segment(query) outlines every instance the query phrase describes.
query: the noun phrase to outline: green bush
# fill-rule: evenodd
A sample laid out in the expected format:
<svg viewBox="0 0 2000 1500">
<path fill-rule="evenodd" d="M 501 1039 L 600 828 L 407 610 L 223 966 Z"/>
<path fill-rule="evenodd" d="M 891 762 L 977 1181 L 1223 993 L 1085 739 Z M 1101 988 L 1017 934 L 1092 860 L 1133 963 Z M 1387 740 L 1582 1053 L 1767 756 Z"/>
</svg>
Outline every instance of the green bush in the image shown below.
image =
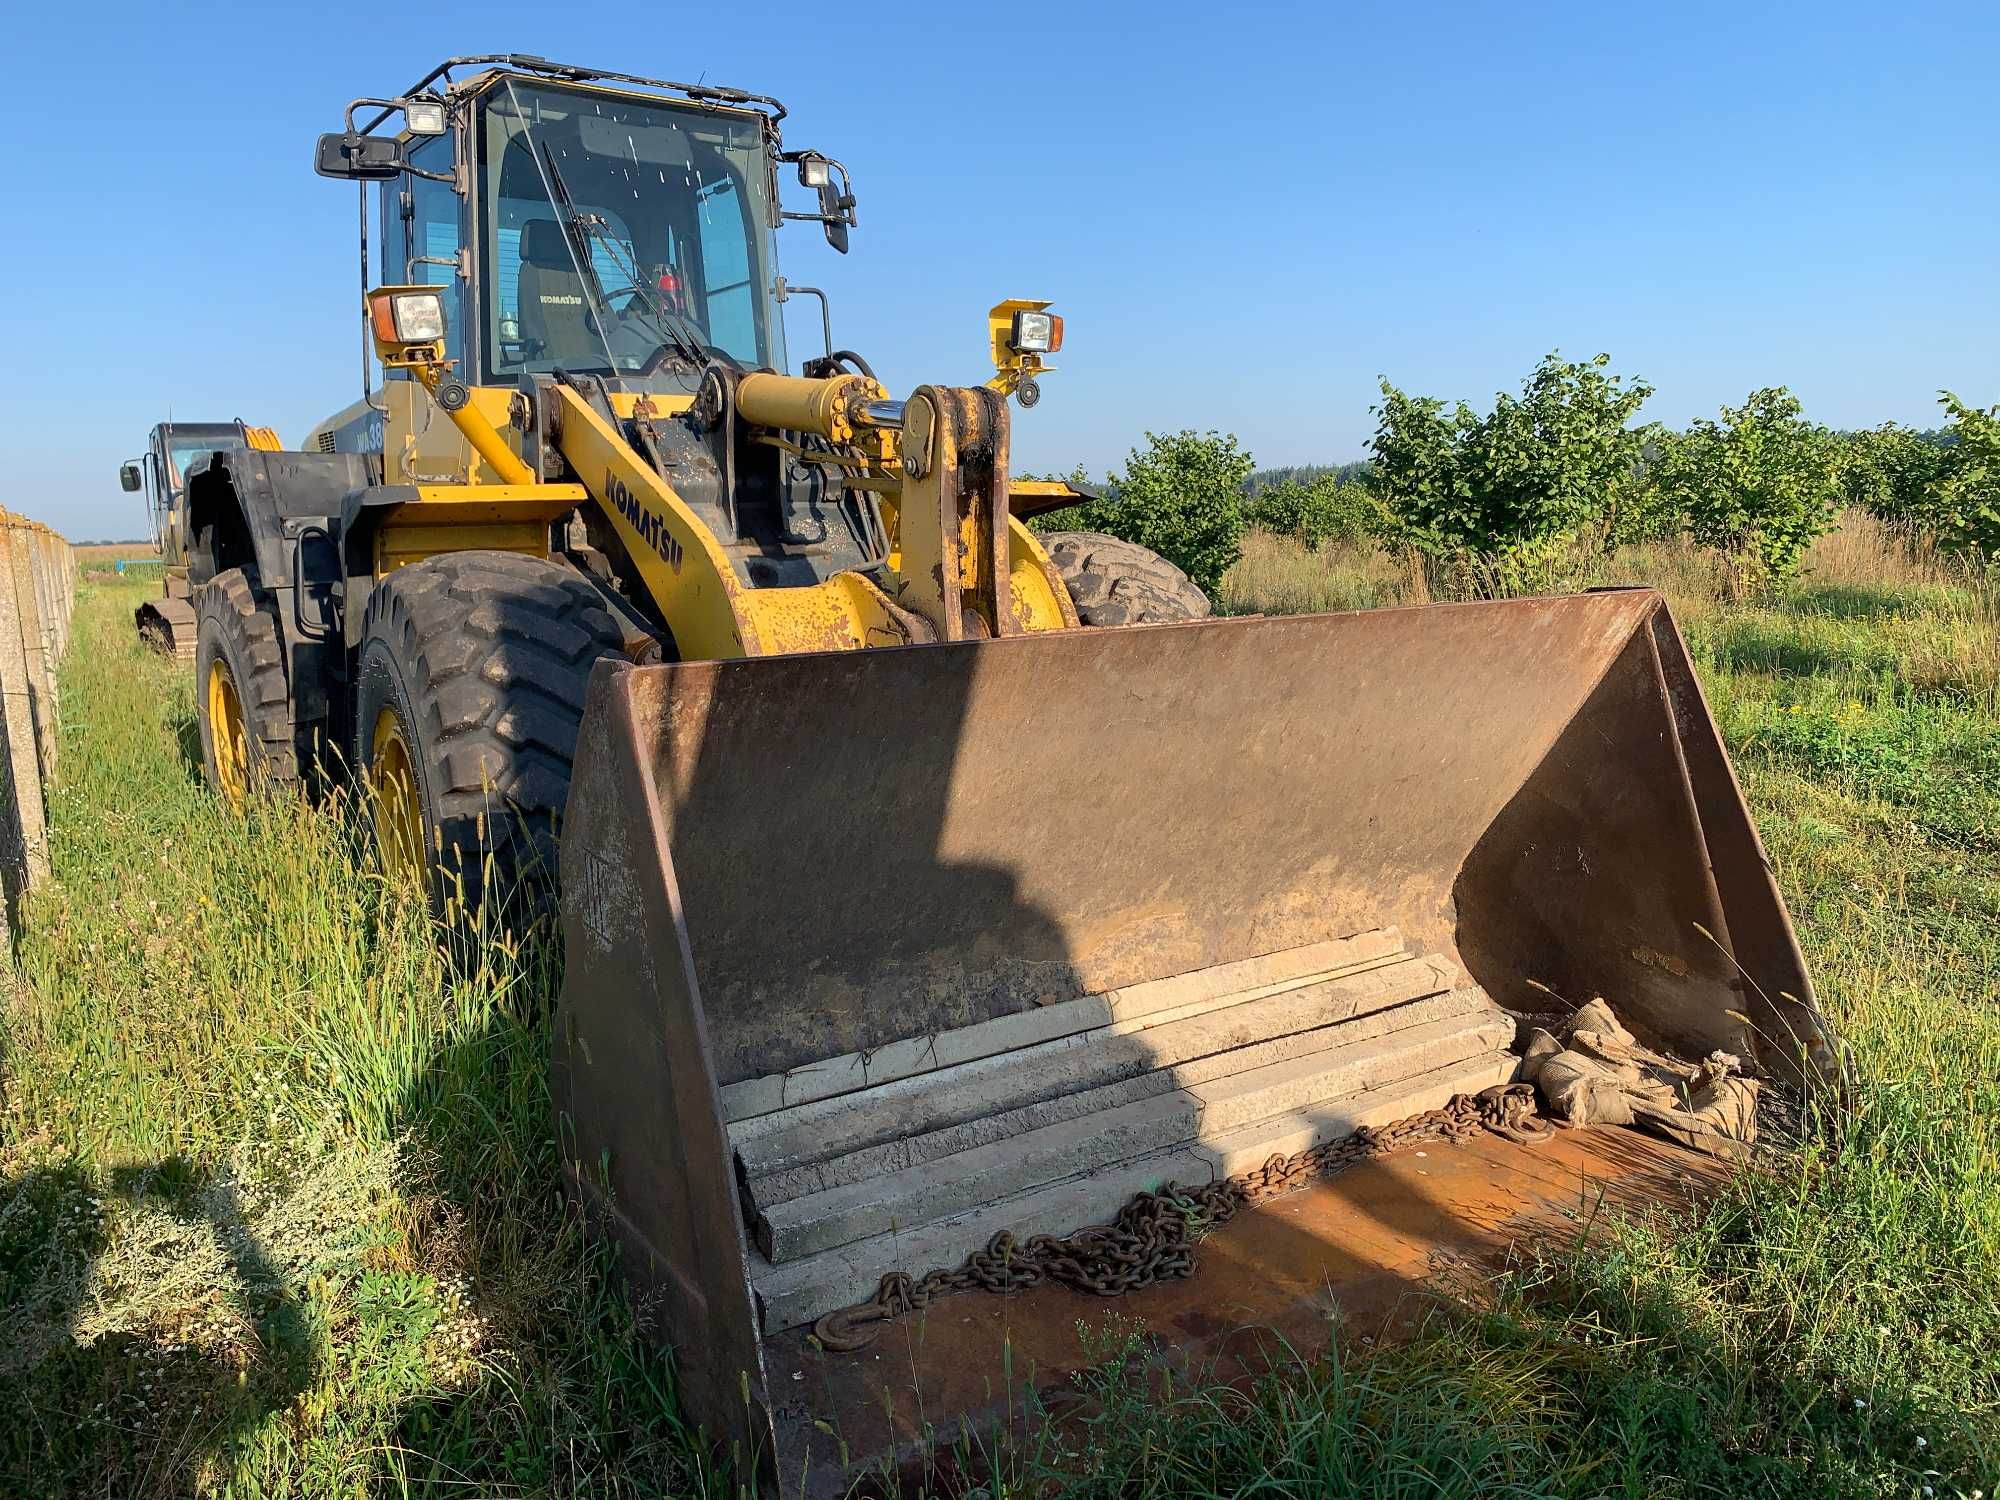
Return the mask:
<svg viewBox="0 0 2000 1500">
<path fill-rule="evenodd" d="M 1327 540 L 1352 540 L 1378 535 L 1391 523 L 1386 511 L 1362 483 L 1344 483 L 1330 470 L 1306 480 L 1282 480 L 1250 495 L 1245 504 L 1249 524 L 1282 536 L 1292 537 L 1315 549 Z"/>
<path fill-rule="evenodd" d="M 1248 525 L 1243 489 L 1254 463 L 1232 435 L 1183 431 L 1171 434 L 1146 433 L 1146 448 L 1132 450 L 1124 473 L 1106 477 L 1099 500 L 1038 516 L 1032 524 L 1040 532 L 1080 530 L 1101 531 L 1144 546 L 1170 560 L 1212 597 L 1218 590 L 1223 576 L 1241 554 L 1241 538 Z M 1081 467 L 1070 478 L 1084 484 Z"/>
<path fill-rule="evenodd" d="M 1479 592 L 1515 592 L 1543 581 L 1578 536 L 1593 525 L 1603 529 L 1612 511 L 1612 497 L 1639 469 L 1645 435 L 1627 426 L 1653 388 L 1607 372 L 1608 356 L 1568 364 L 1552 353 L 1527 377 L 1519 398 L 1500 394 L 1484 417 L 1462 402 L 1449 411 L 1440 399 L 1409 396 L 1384 380 L 1373 447 L 1375 490 L 1392 518 L 1397 539 L 1466 575 Z"/>
<path fill-rule="evenodd" d="M 1687 518 L 1689 533 L 1697 543 L 1717 549 L 1733 560 L 1740 583 L 1765 583 L 1794 576 L 1813 540 L 1835 528 L 1842 497 L 1840 450 L 1831 433 L 1803 419 L 1801 403 L 1783 387 L 1754 391 L 1741 408 L 1722 407 L 1719 420 L 1699 419 L 1687 432 L 1663 441 L 1655 473 L 1672 506 Z"/>
<path fill-rule="evenodd" d="M 1663 484 L 1663 466 L 1667 452 L 1680 436 L 1660 423 L 1650 423 L 1636 430 L 1637 452 L 1630 468 L 1613 480 L 1607 492 L 1607 512 L 1602 529 L 1603 548 L 1608 552 L 1620 547 L 1670 541 L 1688 534 L 1688 519 L 1679 506 L 1678 497 Z"/>
<path fill-rule="evenodd" d="M 1948 433 L 1954 440 L 1941 467 L 1939 483 L 1938 534 L 1942 546 L 1966 554 L 1990 567 L 2000 565 L 2000 406 L 1984 409 L 1970 407 L 1947 391 L 1941 398 L 1953 421 Z"/>
<path fill-rule="evenodd" d="M 1152 549 L 1179 567 L 1208 594 L 1215 594 L 1227 569 L 1238 559 L 1246 525 L 1242 489 L 1254 463 L 1232 435 L 1183 431 L 1171 434 L 1147 434 L 1147 447 L 1133 450 L 1124 473 L 1117 478 L 1107 531 Z"/>
<path fill-rule="evenodd" d="M 1914 546 L 1935 540 L 1941 530 L 1940 485 L 1952 452 L 1938 435 L 1889 424 L 1845 434 L 1838 439 L 1843 502 L 1869 512 L 1905 542 Z"/>
</svg>

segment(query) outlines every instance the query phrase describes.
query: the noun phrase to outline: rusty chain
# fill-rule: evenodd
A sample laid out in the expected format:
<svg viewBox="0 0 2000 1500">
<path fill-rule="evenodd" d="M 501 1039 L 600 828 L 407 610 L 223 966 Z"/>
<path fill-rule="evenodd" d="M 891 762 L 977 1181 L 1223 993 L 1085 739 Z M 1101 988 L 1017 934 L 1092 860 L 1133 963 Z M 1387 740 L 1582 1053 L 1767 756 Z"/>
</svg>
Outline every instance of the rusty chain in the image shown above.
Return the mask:
<svg viewBox="0 0 2000 1500">
<path fill-rule="evenodd" d="M 1040 1234 L 1022 1241 L 1004 1230 L 955 1268 L 939 1268 L 917 1278 L 899 1270 L 884 1274 L 872 1298 L 821 1316 L 812 1329 L 819 1344 L 831 1352 L 851 1352 L 871 1345 L 889 1319 L 924 1308 L 937 1297 L 959 1291 L 1017 1292 L 1048 1282 L 1108 1298 L 1194 1272 L 1196 1241 L 1207 1229 L 1229 1222 L 1243 1207 L 1294 1190 L 1314 1178 L 1427 1142 L 1466 1140 L 1490 1131 L 1521 1143 L 1544 1140 L 1554 1128 L 1538 1116 L 1534 1085 L 1516 1082 L 1453 1097 L 1446 1105 L 1379 1127 L 1369 1127 L 1291 1155 L 1274 1155 L 1259 1168 L 1197 1188 L 1166 1187 L 1134 1196 L 1109 1225 L 1091 1226 L 1062 1237 Z"/>
</svg>

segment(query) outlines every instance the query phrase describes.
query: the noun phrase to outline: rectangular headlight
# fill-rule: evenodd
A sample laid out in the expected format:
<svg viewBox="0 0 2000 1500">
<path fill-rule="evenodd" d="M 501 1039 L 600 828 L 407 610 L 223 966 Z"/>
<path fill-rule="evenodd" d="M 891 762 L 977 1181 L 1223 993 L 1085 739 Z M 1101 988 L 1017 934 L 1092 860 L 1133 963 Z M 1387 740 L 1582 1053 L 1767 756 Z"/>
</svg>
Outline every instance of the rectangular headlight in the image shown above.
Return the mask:
<svg viewBox="0 0 2000 1500">
<path fill-rule="evenodd" d="M 1018 311 L 1014 314 L 1010 344 L 1014 352 L 1039 354 L 1053 352 L 1061 348 L 1062 320 L 1059 316 L 1037 311 Z"/>
<path fill-rule="evenodd" d="M 446 127 L 445 106 L 436 101 L 410 101 L 404 105 L 405 125 L 411 135 L 433 136 L 444 134 Z"/>
<path fill-rule="evenodd" d="M 443 339 L 445 335 L 445 318 L 440 296 L 435 292 L 402 293 L 392 298 L 397 341 L 405 343 L 427 343 Z"/>
</svg>

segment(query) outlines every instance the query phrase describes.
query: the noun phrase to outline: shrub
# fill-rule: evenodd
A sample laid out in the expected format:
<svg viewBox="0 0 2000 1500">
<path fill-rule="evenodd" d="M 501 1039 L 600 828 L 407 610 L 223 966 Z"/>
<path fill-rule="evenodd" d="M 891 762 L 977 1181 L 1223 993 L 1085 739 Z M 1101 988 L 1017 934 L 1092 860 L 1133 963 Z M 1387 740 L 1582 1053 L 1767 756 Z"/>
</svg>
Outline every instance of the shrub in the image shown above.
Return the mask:
<svg viewBox="0 0 2000 1500">
<path fill-rule="evenodd" d="M 1953 451 L 1938 436 L 1889 423 L 1877 428 L 1847 433 L 1838 440 L 1842 491 L 1844 503 L 1867 510 L 1905 543 L 1913 546 L 1935 540 L 1941 528 L 1940 484 Z"/>
<path fill-rule="evenodd" d="M 2000 406 L 1983 409 L 1968 406 L 1952 393 L 1944 392 L 1941 400 L 1953 420 L 1948 432 L 1953 439 L 1938 480 L 1938 534 L 1941 544 L 1990 566 L 2000 565 Z"/>
<path fill-rule="evenodd" d="M 1278 535 L 1292 537 L 1315 549 L 1328 540 L 1353 540 L 1377 535 L 1390 523 L 1386 511 L 1362 483 L 1343 483 L 1331 470 L 1305 480 L 1282 480 L 1252 494 L 1245 503 L 1248 523 Z"/>
<path fill-rule="evenodd" d="M 1527 377 L 1519 399 L 1501 393 L 1484 417 L 1462 402 L 1450 411 L 1436 398 L 1409 396 L 1384 380 L 1373 447 L 1375 490 L 1392 518 L 1398 539 L 1470 576 L 1479 592 L 1515 592 L 1545 578 L 1588 525 L 1605 526 L 1620 487 L 1629 487 L 1640 464 L 1644 435 L 1627 425 L 1652 391 L 1649 385 L 1607 373 L 1608 355 L 1568 364 L 1552 353 Z"/>
<path fill-rule="evenodd" d="M 1147 447 L 1132 452 L 1124 473 L 1117 478 L 1108 531 L 1152 549 L 1178 566 L 1211 596 L 1219 589 L 1222 577 L 1240 555 L 1242 535 L 1247 525 L 1241 489 L 1253 467 L 1252 457 L 1241 449 L 1234 435 L 1186 431 L 1170 434 L 1147 434 Z"/>
<path fill-rule="evenodd" d="M 1232 435 L 1183 431 L 1171 434 L 1148 433 L 1146 448 L 1132 450 L 1125 471 L 1102 482 L 1099 500 L 1043 514 L 1031 522 L 1036 531 L 1099 530 L 1150 548 L 1179 567 L 1213 598 L 1224 574 L 1240 555 L 1242 536 L 1248 525 L 1243 489 L 1254 462 Z M 1069 479 L 1088 484 L 1080 468 Z"/>
<path fill-rule="evenodd" d="M 1804 420 L 1800 402 L 1783 387 L 1754 391 L 1742 407 L 1721 409 L 1720 420 L 1702 419 L 1663 445 L 1655 474 L 1672 505 L 1686 517 L 1690 534 L 1697 543 L 1722 551 L 1736 567 L 1739 585 L 1769 582 L 1794 576 L 1812 540 L 1834 529 L 1842 495 L 1839 450 L 1830 433 Z"/>
</svg>

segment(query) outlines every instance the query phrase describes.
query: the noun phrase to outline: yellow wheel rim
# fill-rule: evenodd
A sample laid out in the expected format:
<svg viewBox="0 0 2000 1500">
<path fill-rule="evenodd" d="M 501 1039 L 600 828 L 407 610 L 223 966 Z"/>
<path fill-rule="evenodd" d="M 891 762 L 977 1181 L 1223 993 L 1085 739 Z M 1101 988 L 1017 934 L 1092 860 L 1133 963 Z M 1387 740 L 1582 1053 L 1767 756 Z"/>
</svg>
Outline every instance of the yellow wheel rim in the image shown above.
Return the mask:
<svg viewBox="0 0 2000 1500">
<path fill-rule="evenodd" d="M 250 777 L 250 765 L 247 735 L 238 692 L 226 660 L 219 654 L 211 661 L 206 684 L 206 706 L 217 782 L 225 800 L 233 809 L 241 811 L 247 804 Z"/>
<path fill-rule="evenodd" d="M 393 708 L 384 706 L 378 714 L 372 730 L 369 785 L 373 819 L 383 871 L 397 878 L 412 879 L 422 874 L 423 822 L 411 748 L 399 717 Z"/>
</svg>

